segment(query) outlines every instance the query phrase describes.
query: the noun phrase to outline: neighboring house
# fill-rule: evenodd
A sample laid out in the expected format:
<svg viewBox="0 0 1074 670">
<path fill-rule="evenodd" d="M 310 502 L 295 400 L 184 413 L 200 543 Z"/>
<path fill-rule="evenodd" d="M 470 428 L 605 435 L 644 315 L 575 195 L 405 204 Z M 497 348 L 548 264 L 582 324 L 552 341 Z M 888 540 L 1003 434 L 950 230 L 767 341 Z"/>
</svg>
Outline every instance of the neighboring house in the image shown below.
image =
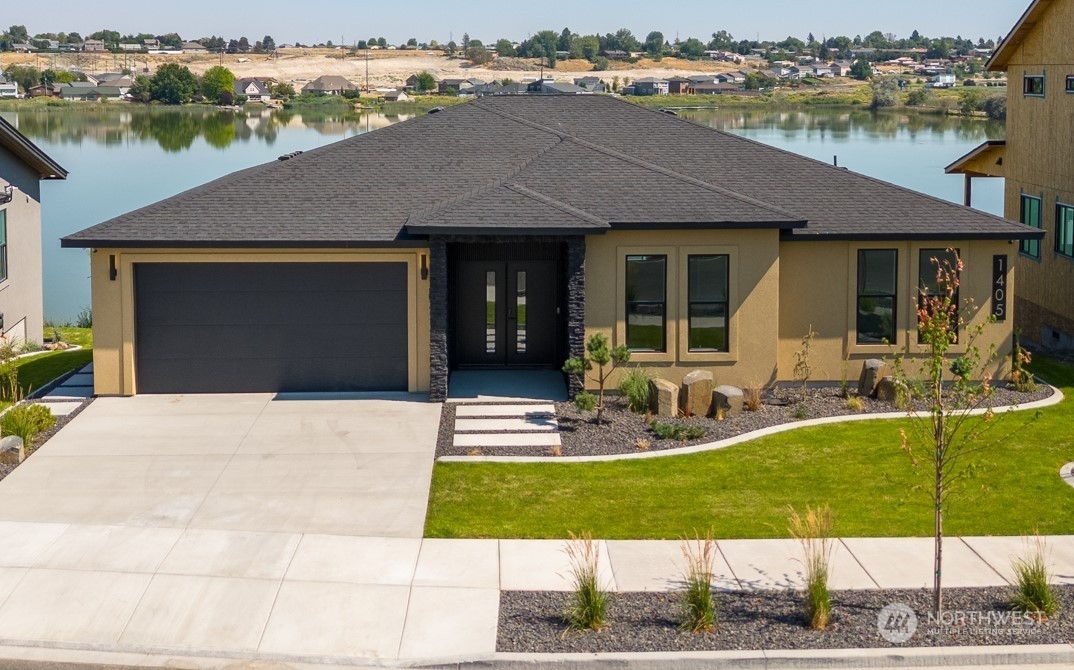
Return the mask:
<svg viewBox="0 0 1074 670">
<path fill-rule="evenodd" d="M 249 102 L 259 102 L 266 103 L 271 102 L 272 96 L 267 86 L 262 82 L 256 79 L 249 78 L 237 79 L 233 90 L 235 94 L 245 96 Z"/>
<path fill-rule="evenodd" d="M 582 88 L 591 93 L 604 93 L 608 90 L 607 86 L 601 78 L 593 76 L 585 76 L 587 77 L 575 78 L 573 84 Z"/>
<path fill-rule="evenodd" d="M 606 50 L 600 53 L 602 55 L 610 60 L 625 60 L 631 57 L 630 53 L 620 50 Z"/>
<path fill-rule="evenodd" d="M 201 54 L 208 53 L 208 49 L 202 44 L 195 42 L 183 42 L 181 48 L 182 52 L 185 54 Z"/>
<path fill-rule="evenodd" d="M 811 67 L 812 76 L 819 78 L 832 78 L 834 75 L 831 65 L 815 64 Z"/>
<path fill-rule="evenodd" d="M 1071 130 L 1074 126 L 1074 52 L 1067 29 L 1074 21 L 1074 0 L 1034 0 L 985 66 L 992 72 L 1005 72 L 1010 83 L 1007 89 L 1006 141 L 987 142 L 949 166 L 946 172 L 966 175 L 966 201 L 970 201 L 973 177 L 1005 177 L 1005 216 L 1043 231 L 1043 240 L 1021 240 L 1015 264 L 1019 279 L 1014 288 L 1016 322 L 1026 340 L 1045 347 L 1074 349 L 1074 146 L 1071 142 Z"/>
<path fill-rule="evenodd" d="M 691 92 L 697 95 L 718 95 L 728 93 L 736 93 L 742 91 L 742 86 L 730 83 L 699 83 L 692 85 Z"/>
<path fill-rule="evenodd" d="M 413 92 L 417 92 L 419 84 L 419 74 L 414 74 L 407 78 L 405 83 L 407 91 Z M 439 80 L 433 77 L 434 85 L 434 90 Z"/>
<path fill-rule="evenodd" d="M 27 93 L 28 97 L 52 97 L 56 98 L 60 97 L 60 93 L 58 85 L 47 85 L 39 84 L 29 89 Z M 0 84 L 0 89 L 1 91 L 4 85 Z"/>
<path fill-rule="evenodd" d="M 67 84 L 59 84 L 55 86 L 59 93 L 59 97 L 66 100 L 87 101 L 97 101 L 103 98 L 118 98 L 127 94 L 129 87 L 109 86 L 105 85 L 96 86 L 89 82 L 75 82 Z"/>
<path fill-rule="evenodd" d="M 160 45 L 159 40 L 155 39 L 146 39 L 142 41 L 147 51 L 156 51 L 160 50 Z"/>
<path fill-rule="evenodd" d="M 650 77 L 636 79 L 633 81 L 634 95 L 641 96 L 648 96 L 659 95 L 664 96 L 668 95 L 669 89 L 669 82 L 665 79 Z"/>
<path fill-rule="evenodd" d="M 588 89 L 569 83 L 544 80 L 530 83 L 527 88 L 527 92 L 532 94 L 555 95 L 573 95 L 591 93 Z"/>
<path fill-rule="evenodd" d="M 834 77 L 849 77 L 853 64 L 847 61 L 836 61 L 831 64 L 831 72 Z"/>
<path fill-rule="evenodd" d="M 939 74 L 931 78 L 930 85 L 933 88 L 950 88 L 955 86 L 956 82 L 956 75 L 944 73 L 946 74 Z"/>
<path fill-rule="evenodd" d="M 0 98 L 15 98 L 19 97 L 19 87 L 17 82 L 11 81 L 7 81 L 4 77 L 0 76 Z"/>
<path fill-rule="evenodd" d="M 16 53 L 30 53 L 35 52 L 38 50 L 31 45 L 27 43 L 13 43 L 11 46 L 12 51 Z"/>
<path fill-rule="evenodd" d="M 119 49 L 122 51 L 132 52 L 136 52 L 140 51 L 144 49 L 144 45 L 137 43 L 119 43 Z"/>
<path fill-rule="evenodd" d="M 410 96 L 404 91 L 396 90 L 384 93 L 383 97 L 386 102 L 402 102 L 410 100 Z"/>
<path fill-rule="evenodd" d="M 745 82 L 746 76 L 744 73 L 735 71 L 736 72 L 726 72 L 715 75 L 715 81 L 718 83 L 726 83 L 741 84 Z"/>
<path fill-rule="evenodd" d="M 437 81 L 437 92 L 440 94 L 448 94 L 454 92 L 456 95 L 464 89 L 469 88 L 481 83 L 480 80 L 467 78 L 448 78 Z"/>
<path fill-rule="evenodd" d="M 303 93 L 310 93 L 332 95 L 341 95 L 347 91 L 357 91 L 358 87 L 342 76 L 330 75 L 323 75 L 305 85 L 302 90 Z"/>
<path fill-rule="evenodd" d="M 668 79 L 668 93 L 672 95 L 683 94 L 687 94 L 690 92 L 691 84 L 691 80 L 685 77 L 676 76 Z"/>
<path fill-rule="evenodd" d="M 85 52 L 102 52 L 106 51 L 105 43 L 101 40 L 91 39 L 87 39 L 82 44 L 82 50 Z"/>
<path fill-rule="evenodd" d="M 102 395 L 176 392 L 413 391 L 444 399 L 452 369 L 561 369 L 566 358 L 582 354 L 586 335 L 600 332 L 632 350 L 632 361 L 677 384 L 692 369 L 711 369 L 725 385 L 794 380 L 795 355 L 810 328 L 816 332 L 809 358 L 818 380 L 837 380 L 841 369 L 855 375 L 863 360 L 918 350 L 914 299 L 922 282 L 935 274 L 930 259 L 956 247 L 966 264 L 959 297 L 982 307 L 971 323 L 981 325 L 992 311 L 993 259 L 1013 256 L 1010 240 L 1039 239 L 1038 230 L 607 96 L 488 96 L 239 172 L 63 238 L 63 247 L 89 248 L 94 302 L 95 391 Z M 1012 322 L 991 325 L 976 345 L 998 347 L 1000 362 L 1010 353 Z M 332 343 L 315 349 L 294 346 L 312 333 L 332 332 Z M 235 211 L 257 211 L 235 226 Z M 376 165 L 375 174 L 347 167 Z"/>
<path fill-rule="evenodd" d="M 40 212 L 40 179 L 66 179 L 67 172 L 0 116 L 0 332 L 10 340 L 43 343 L 42 239 Z"/>
</svg>

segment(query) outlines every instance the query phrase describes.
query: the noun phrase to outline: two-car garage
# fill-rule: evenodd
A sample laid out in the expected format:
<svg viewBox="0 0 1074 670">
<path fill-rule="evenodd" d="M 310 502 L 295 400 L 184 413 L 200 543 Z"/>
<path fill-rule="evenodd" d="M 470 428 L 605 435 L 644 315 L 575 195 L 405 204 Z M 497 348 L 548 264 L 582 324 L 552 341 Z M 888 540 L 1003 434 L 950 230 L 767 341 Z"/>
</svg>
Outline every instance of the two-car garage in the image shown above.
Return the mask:
<svg viewBox="0 0 1074 670">
<path fill-rule="evenodd" d="M 411 339 L 408 327 L 409 268 L 407 262 L 140 262 L 130 264 L 133 276 L 133 332 L 135 378 L 138 393 L 178 393 L 408 391 L 410 384 L 408 364 Z"/>
</svg>

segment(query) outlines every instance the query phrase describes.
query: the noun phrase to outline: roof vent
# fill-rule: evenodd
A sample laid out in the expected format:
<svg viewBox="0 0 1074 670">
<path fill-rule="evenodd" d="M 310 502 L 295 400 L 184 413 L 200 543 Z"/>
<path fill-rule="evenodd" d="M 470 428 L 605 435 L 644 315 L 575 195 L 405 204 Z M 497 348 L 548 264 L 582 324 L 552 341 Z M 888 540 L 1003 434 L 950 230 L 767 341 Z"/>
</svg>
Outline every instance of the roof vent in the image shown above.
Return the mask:
<svg viewBox="0 0 1074 670">
<path fill-rule="evenodd" d="M 442 106 L 438 106 L 433 108 L 428 111 L 428 114 L 435 114 L 443 111 L 446 109 Z"/>
<path fill-rule="evenodd" d="M 295 151 L 279 156 L 278 159 L 280 161 L 287 161 L 300 155 L 304 152 L 300 150 L 299 151 Z"/>
<path fill-rule="evenodd" d="M 678 117 L 677 116 L 679 115 L 677 111 L 670 109 L 664 108 L 660 108 L 658 111 L 665 114 Z"/>
</svg>

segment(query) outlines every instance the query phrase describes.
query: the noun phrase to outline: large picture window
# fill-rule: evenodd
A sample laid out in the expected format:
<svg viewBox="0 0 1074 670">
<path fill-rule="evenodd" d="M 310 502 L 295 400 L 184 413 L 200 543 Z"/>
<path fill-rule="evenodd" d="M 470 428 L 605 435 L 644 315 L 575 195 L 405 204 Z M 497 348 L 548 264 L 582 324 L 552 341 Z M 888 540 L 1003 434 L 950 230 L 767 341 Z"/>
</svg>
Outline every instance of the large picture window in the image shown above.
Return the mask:
<svg viewBox="0 0 1074 670">
<path fill-rule="evenodd" d="M 1074 258 L 1074 206 L 1059 204 L 1056 207 L 1056 234 L 1055 251 L 1060 254 L 1070 258 Z"/>
<path fill-rule="evenodd" d="M 863 249 L 858 251 L 857 278 L 857 344 L 874 344 L 895 343 L 896 339 L 895 321 L 897 298 L 897 249 Z"/>
<path fill-rule="evenodd" d="M 729 257 L 725 255 L 689 255 L 688 260 L 688 290 L 689 350 L 693 352 L 729 352 Z"/>
<path fill-rule="evenodd" d="M 632 255 L 626 257 L 626 346 L 633 351 L 662 352 L 666 350 L 666 307 L 667 257 L 663 255 Z"/>
<path fill-rule="evenodd" d="M 939 299 L 947 297 L 949 287 L 942 284 L 939 275 L 941 270 L 954 275 L 958 274 L 959 251 L 955 249 L 921 249 L 919 253 L 919 270 L 918 287 L 922 304 L 927 304 Z M 951 306 L 954 329 L 957 343 L 959 309 L 960 303 L 959 290 L 957 286 L 951 297 Z M 923 342 L 919 333 L 919 343 Z"/>
<path fill-rule="evenodd" d="M 6 210 L 0 210 L 0 282 L 5 281 L 8 277 L 7 231 L 6 216 Z"/>
<path fill-rule="evenodd" d="M 1022 195 L 1021 198 L 1020 219 L 1023 224 L 1038 229 L 1042 228 L 1041 213 L 1041 199 L 1037 197 Z M 1024 254 L 1034 258 L 1040 258 L 1040 240 L 1036 239 L 1028 239 L 1020 241 L 1019 251 Z"/>
</svg>

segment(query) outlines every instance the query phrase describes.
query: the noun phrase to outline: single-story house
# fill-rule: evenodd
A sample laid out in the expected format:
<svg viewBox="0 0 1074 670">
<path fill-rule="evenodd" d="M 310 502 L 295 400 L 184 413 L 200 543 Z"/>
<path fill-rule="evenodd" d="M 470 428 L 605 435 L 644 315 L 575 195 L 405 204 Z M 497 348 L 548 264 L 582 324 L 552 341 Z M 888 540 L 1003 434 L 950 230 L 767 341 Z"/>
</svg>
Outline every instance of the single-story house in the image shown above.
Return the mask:
<svg viewBox="0 0 1074 670">
<path fill-rule="evenodd" d="M 634 79 L 632 84 L 634 88 L 634 94 L 638 96 L 668 95 L 669 89 L 669 82 L 665 79 L 650 77 Z"/>
<path fill-rule="evenodd" d="M 727 93 L 736 93 L 744 90 L 741 85 L 729 83 L 700 83 L 693 84 L 690 90 L 693 94 L 700 95 L 719 95 Z"/>
<path fill-rule="evenodd" d="M 464 89 L 469 88 L 482 83 L 480 80 L 468 78 L 448 78 L 437 81 L 437 92 L 440 94 L 458 93 Z"/>
<path fill-rule="evenodd" d="M 234 94 L 245 96 L 249 102 L 259 102 L 266 103 L 270 102 L 272 98 L 271 93 L 265 83 L 256 79 L 250 78 L 242 78 L 235 81 Z"/>
<path fill-rule="evenodd" d="M 181 47 L 183 54 L 199 54 L 208 53 L 208 49 L 202 44 L 195 42 L 183 42 Z"/>
<path fill-rule="evenodd" d="M 1039 239 L 1044 232 L 607 96 L 521 96 L 484 97 L 233 174 L 65 237 L 63 247 L 91 249 L 96 393 L 106 395 L 185 392 L 412 391 L 444 399 L 452 369 L 560 369 L 568 357 L 582 354 L 586 336 L 599 332 L 632 349 L 632 361 L 675 383 L 694 369 L 712 370 L 723 385 L 761 384 L 794 379 L 795 355 L 809 330 L 816 332 L 809 359 L 817 378 L 838 379 L 842 368 L 897 350 L 918 353 L 914 298 L 936 273 L 930 260 L 956 248 L 964 263 L 959 298 L 982 307 L 970 323 L 980 323 L 997 308 L 992 295 L 997 278 L 1013 288 L 1012 240 Z M 1010 317 L 988 328 L 977 344 L 1009 355 L 1013 335 Z M 237 221 L 233 212 L 248 209 L 260 214 Z"/>
<path fill-rule="evenodd" d="M 82 50 L 85 52 L 102 52 L 106 51 L 105 43 L 101 40 L 93 39 L 87 39 L 82 44 Z"/>
<path fill-rule="evenodd" d="M 0 98 L 15 98 L 19 97 L 19 86 L 17 82 L 13 81 L 7 81 L 4 77 L 0 76 Z"/>
<path fill-rule="evenodd" d="M 588 89 L 582 87 L 571 83 L 543 80 L 528 84 L 527 89 L 527 93 L 550 95 L 573 95 L 589 93 Z"/>
<path fill-rule="evenodd" d="M 340 95 L 346 91 L 353 91 L 358 90 L 358 87 L 344 77 L 335 75 L 323 75 L 305 85 L 302 89 L 302 93 L 315 93 L 331 95 Z"/>
<path fill-rule="evenodd" d="M 16 53 L 30 53 L 38 51 L 33 45 L 26 43 L 13 43 L 11 46 L 12 51 Z"/>
<path fill-rule="evenodd" d="M 601 78 L 593 76 L 584 76 L 586 77 L 574 78 L 574 85 L 582 88 L 591 93 L 605 93 L 609 89 Z"/>
<path fill-rule="evenodd" d="M 407 91 L 414 92 L 418 90 L 419 82 L 419 74 L 413 74 L 406 79 L 405 86 Z M 435 87 L 439 80 L 435 76 L 433 77 L 434 87 Z"/>
<path fill-rule="evenodd" d="M 410 96 L 405 91 L 399 90 L 385 92 L 383 97 L 386 102 L 401 102 L 410 100 Z"/>
<path fill-rule="evenodd" d="M 746 79 L 746 75 L 741 72 L 734 71 L 732 72 L 719 73 L 715 75 L 715 81 L 718 83 L 732 83 L 739 84 L 744 83 Z"/>
<path fill-rule="evenodd" d="M 11 341 L 43 343 L 42 236 L 40 214 L 40 180 L 66 179 L 68 172 L 0 116 L 0 332 Z"/>
</svg>

